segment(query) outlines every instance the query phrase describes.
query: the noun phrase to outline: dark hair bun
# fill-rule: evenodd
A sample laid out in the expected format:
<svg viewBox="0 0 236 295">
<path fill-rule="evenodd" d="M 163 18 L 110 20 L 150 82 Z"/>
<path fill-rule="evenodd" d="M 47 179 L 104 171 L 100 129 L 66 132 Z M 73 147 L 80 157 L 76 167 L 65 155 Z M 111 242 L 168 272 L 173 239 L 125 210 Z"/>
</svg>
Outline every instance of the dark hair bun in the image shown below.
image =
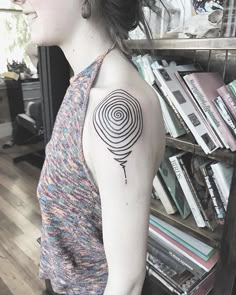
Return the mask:
<svg viewBox="0 0 236 295">
<path fill-rule="evenodd" d="M 112 33 L 121 38 L 127 38 L 128 32 L 136 28 L 140 21 L 142 9 L 141 5 L 141 1 L 137 0 L 101 0 L 101 7 L 109 29 L 112 29 Z"/>
</svg>

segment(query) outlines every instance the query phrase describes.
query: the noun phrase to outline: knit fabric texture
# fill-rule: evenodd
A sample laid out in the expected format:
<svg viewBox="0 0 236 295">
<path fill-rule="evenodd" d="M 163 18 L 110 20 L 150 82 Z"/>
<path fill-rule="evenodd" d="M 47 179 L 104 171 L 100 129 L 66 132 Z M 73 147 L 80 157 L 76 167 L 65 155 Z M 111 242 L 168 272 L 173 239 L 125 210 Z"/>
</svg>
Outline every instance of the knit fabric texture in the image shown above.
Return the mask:
<svg viewBox="0 0 236 295">
<path fill-rule="evenodd" d="M 83 129 L 89 98 L 90 90 L 98 73 L 103 60 L 107 53 L 112 50 L 113 46 L 104 54 L 100 56 L 86 68 L 70 80 L 70 84 L 57 115 L 51 138 L 46 147 L 46 158 L 41 173 L 37 190 L 42 216 L 40 262 L 39 275 L 40 279 L 50 279 L 54 292 L 72 295 L 102 295 L 106 286 L 108 274 L 108 270 L 102 237 L 102 227 L 101 204 L 98 188 L 85 162 L 82 146 Z"/>
</svg>

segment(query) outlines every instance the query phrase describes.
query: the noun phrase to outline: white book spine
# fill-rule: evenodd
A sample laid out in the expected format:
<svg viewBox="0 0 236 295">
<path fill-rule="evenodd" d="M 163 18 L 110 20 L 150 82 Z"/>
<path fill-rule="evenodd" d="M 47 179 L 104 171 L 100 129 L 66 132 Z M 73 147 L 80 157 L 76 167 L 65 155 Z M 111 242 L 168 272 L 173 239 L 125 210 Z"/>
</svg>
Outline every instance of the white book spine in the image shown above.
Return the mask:
<svg viewBox="0 0 236 295">
<path fill-rule="evenodd" d="M 170 90 L 166 84 L 162 76 L 159 72 L 154 65 L 153 70 L 153 71 L 156 77 L 159 81 L 163 90 L 164 93 L 168 94 L 168 96 L 171 100 L 187 125 L 190 130 L 194 136 L 199 145 L 200 145 L 206 154 L 208 154 L 216 150 L 218 147 L 214 141 L 212 139 L 209 133 L 201 119 L 199 114 L 198 114 L 193 106 L 188 102 L 182 103 L 180 104 L 177 99 Z M 205 136 L 209 137 L 207 141 L 211 140 L 213 143 L 213 147 L 209 148 L 208 144 L 207 143 L 203 138 Z M 190 117 L 194 115 L 194 118 Z"/>
<path fill-rule="evenodd" d="M 158 176 L 156 174 L 153 181 L 153 186 L 159 196 L 160 199 L 168 215 L 169 214 L 173 214 L 178 210 L 175 207 L 171 202 L 167 194 L 162 185 Z"/>
<path fill-rule="evenodd" d="M 235 125 L 233 117 L 228 113 L 230 111 L 227 108 L 227 107 L 224 102 L 220 96 L 219 96 L 213 101 L 219 112 L 226 123 L 229 127 L 229 129 L 233 131 L 234 132 L 232 132 L 235 137 L 236 134 L 236 125 Z"/>
<path fill-rule="evenodd" d="M 199 228 L 200 227 L 204 227 L 207 225 L 206 224 L 200 211 L 193 195 L 192 194 L 191 188 L 190 188 L 186 179 L 183 172 L 177 156 L 173 156 L 169 158 L 169 159 L 175 172 L 177 178 L 180 184 L 182 189 L 185 194 L 186 199 L 188 203 L 192 213 Z"/>
<path fill-rule="evenodd" d="M 150 56 L 146 54 L 147 55 L 142 56 L 142 60 L 143 64 L 144 67 L 148 77 L 147 81 L 150 85 L 154 85 L 153 84 L 155 80 L 155 78 L 153 72 L 151 68 L 150 62 L 149 61 L 151 57 Z"/>
<path fill-rule="evenodd" d="M 159 99 L 161 107 L 166 123 L 168 127 L 168 129 L 170 133 L 173 138 L 176 138 L 182 135 L 186 134 L 186 132 L 182 125 L 177 121 L 176 123 L 173 122 L 173 119 L 169 112 L 168 107 L 165 101 L 164 100 L 155 89 L 156 88 L 153 88 L 157 95 Z M 176 128 L 175 124 L 177 125 L 177 123 L 179 128 Z"/>
</svg>

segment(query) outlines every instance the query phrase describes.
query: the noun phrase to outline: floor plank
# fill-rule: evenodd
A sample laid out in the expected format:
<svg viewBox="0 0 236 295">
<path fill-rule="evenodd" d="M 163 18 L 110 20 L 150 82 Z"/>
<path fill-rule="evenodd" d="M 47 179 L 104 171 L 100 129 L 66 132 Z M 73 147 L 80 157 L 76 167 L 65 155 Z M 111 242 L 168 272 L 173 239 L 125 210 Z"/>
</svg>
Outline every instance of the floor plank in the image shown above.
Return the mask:
<svg viewBox="0 0 236 295">
<path fill-rule="evenodd" d="M 9 289 L 2 279 L 0 277 L 0 285 L 1 295 L 14 295 Z"/>
<path fill-rule="evenodd" d="M 26 272 L 19 272 L 19 271 L 15 265 L 10 260 L 9 262 L 8 253 L 1 249 L 0 250 L 0 256 L 1 274 L 1 278 L 8 287 L 12 294 L 17 295 L 31 295 L 35 292 L 34 291 L 27 283 L 27 277 L 25 273 Z"/>
<path fill-rule="evenodd" d="M 38 279 L 39 263 L 40 247 L 36 239 L 41 235 L 41 214 L 36 192 L 41 170 L 26 162 L 21 162 L 17 164 L 13 164 L 13 158 L 40 148 L 36 145 L 26 146 L 18 146 L 5 150 L 1 148 L 4 139 L 0 139 L 0 295 L 41 295 L 45 287 L 45 281 Z"/>
</svg>

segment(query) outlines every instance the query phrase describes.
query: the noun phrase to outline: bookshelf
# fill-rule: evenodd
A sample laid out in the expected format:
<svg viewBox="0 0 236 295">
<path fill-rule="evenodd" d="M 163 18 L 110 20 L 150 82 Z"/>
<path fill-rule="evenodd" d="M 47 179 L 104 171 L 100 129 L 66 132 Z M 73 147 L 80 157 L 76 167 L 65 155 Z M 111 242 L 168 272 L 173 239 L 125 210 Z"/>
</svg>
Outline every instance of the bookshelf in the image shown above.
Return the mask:
<svg viewBox="0 0 236 295">
<path fill-rule="evenodd" d="M 166 136 L 166 145 L 170 147 L 176 148 L 180 150 L 188 152 L 202 156 L 206 156 L 204 152 L 201 147 L 198 144 L 194 143 L 194 141 L 193 137 L 189 134 L 178 138 L 173 138 L 169 136 Z M 219 161 L 223 161 L 228 164 L 233 165 L 234 163 L 235 156 L 236 156 L 234 152 L 229 151 L 229 150 L 220 149 L 208 155 L 207 156 L 208 158 Z"/>
<path fill-rule="evenodd" d="M 193 217 L 188 217 L 185 221 L 176 215 L 168 215 L 159 201 L 152 200 L 151 209 L 152 214 L 187 232 L 209 244 L 220 249 L 220 257 L 217 266 L 216 280 L 212 295 L 233 295 L 236 275 L 236 216 L 235 212 L 236 206 L 236 174 L 234 169 L 229 199 L 225 221 L 225 225 L 216 229 L 213 233 L 210 229 L 201 229 L 197 227 Z M 146 40 L 129 40 L 125 42 L 128 48 L 136 52 L 141 51 L 149 51 L 153 50 L 158 54 L 160 51 L 160 55 L 166 52 L 175 54 L 179 51 L 181 53 L 190 51 L 199 52 L 203 51 L 207 53 L 208 57 L 203 62 L 207 71 L 211 67 L 215 70 L 220 66 L 223 77 L 229 73 L 228 77 L 236 79 L 236 73 L 232 66 L 236 60 L 236 38 L 210 38 L 208 39 L 160 39 L 153 40 L 152 44 Z M 192 136 L 189 134 L 175 139 L 167 135 L 166 140 L 167 146 L 173 147 L 178 149 L 184 151 L 207 157 L 215 160 L 222 161 L 234 166 L 236 163 L 236 152 L 231 152 L 224 149 L 220 149 L 208 155 L 205 154 L 200 146 L 196 144 Z M 221 52 L 220 62 L 217 60 L 211 60 L 213 56 L 212 51 Z M 195 59 L 195 53 L 193 57 Z"/>
<path fill-rule="evenodd" d="M 219 248 L 222 235 L 222 227 L 221 227 L 213 232 L 209 230 L 205 229 L 198 228 L 194 219 L 192 215 L 191 215 L 186 219 L 182 219 L 178 214 L 174 214 L 168 215 L 165 210 L 163 206 L 159 200 L 158 201 L 152 200 L 151 203 L 151 214 L 152 214 L 178 228 L 190 234 L 198 239 L 199 239 L 213 247 Z"/>
<path fill-rule="evenodd" d="M 153 40 L 153 49 L 158 50 L 213 50 L 236 50 L 236 38 L 220 38 L 220 43 L 218 38 L 205 38 L 203 39 L 159 39 Z M 124 43 L 131 49 L 136 50 L 148 50 L 152 49 L 150 46 L 150 42 L 146 40 L 129 40 Z"/>
</svg>

